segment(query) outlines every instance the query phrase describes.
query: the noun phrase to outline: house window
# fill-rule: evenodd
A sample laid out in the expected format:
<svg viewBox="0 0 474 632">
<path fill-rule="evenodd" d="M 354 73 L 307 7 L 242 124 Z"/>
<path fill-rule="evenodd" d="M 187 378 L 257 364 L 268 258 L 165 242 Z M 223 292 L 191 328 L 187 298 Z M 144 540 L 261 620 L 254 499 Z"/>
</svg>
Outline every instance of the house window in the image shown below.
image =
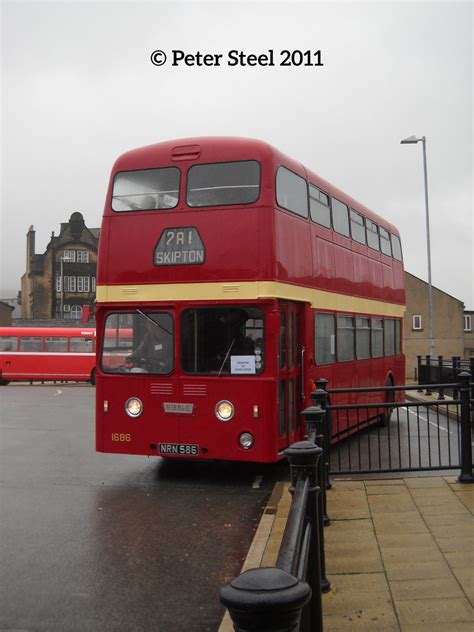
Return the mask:
<svg viewBox="0 0 474 632">
<path fill-rule="evenodd" d="M 413 315 L 412 324 L 412 330 L 422 330 L 422 319 L 421 315 Z"/>
<path fill-rule="evenodd" d="M 96 278 L 94 277 L 92 277 L 92 292 L 96 293 Z"/>
<path fill-rule="evenodd" d="M 66 262 L 75 262 L 76 260 L 76 251 L 74 250 L 64 250 L 62 256 L 63 261 Z"/>
<path fill-rule="evenodd" d="M 56 290 L 57 292 L 61 292 L 61 276 L 59 275 L 57 275 L 56 280 Z"/>
<path fill-rule="evenodd" d="M 77 253 L 77 262 L 80 263 L 89 263 L 89 251 L 82 250 L 78 250 Z"/>
<path fill-rule="evenodd" d="M 90 288 L 90 277 L 86 276 L 78 276 L 77 279 L 77 292 L 89 292 Z"/>
<path fill-rule="evenodd" d="M 471 315 L 465 314 L 464 317 L 464 331 L 468 332 L 472 331 L 472 324 Z"/>
<path fill-rule="evenodd" d="M 70 314 L 70 318 L 73 319 L 78 320 L 81 318 L 82 314 L 82 307 L 79 305 L 75 305 L 71 306 Z"/>
</svg>

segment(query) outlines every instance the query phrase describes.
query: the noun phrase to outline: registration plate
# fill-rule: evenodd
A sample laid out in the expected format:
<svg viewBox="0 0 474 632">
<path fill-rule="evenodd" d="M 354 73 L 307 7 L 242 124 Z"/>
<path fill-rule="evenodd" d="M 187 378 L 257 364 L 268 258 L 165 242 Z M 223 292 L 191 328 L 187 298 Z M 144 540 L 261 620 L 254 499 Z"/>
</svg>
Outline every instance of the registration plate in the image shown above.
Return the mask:
<svg viewBox="0 0 474 632">
<path fill-rule="evenodd" d="M 191 456 L 199 456 L 199 446 L 195 444 L 186 444 L 164 443 L 159 443 L 159 453 L 162 455 L 168 455 Z"/>
</svg>

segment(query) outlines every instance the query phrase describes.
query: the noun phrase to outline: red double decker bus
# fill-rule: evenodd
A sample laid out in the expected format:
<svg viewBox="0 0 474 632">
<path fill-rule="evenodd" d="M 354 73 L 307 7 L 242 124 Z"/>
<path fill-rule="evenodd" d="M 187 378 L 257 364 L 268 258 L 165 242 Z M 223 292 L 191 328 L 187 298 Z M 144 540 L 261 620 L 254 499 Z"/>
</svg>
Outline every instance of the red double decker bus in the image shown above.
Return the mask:
<svg viewBox="0 0 474 632">
<path fill-rule="evenodd" d="M 96 314 L 98 345 L 96 418 L 98 451 L 160 456 L 273 462 L 282 457 L 284 448 L 304 435 L 299 413 L 308 405 L 312 381 L 325 376 L 335 388 L 403 383 L 404 359 L 401 348 L 405 292 L 401 245 L 396 228 L 312 172 L 264 142 L 240 138 L 195 138 L 160 143 L 131 151 L 119 157 L 112 170 L 100 236 Z M 128 350 L 118 346 L 123 329 L 132 330 Z"/>
</svg>

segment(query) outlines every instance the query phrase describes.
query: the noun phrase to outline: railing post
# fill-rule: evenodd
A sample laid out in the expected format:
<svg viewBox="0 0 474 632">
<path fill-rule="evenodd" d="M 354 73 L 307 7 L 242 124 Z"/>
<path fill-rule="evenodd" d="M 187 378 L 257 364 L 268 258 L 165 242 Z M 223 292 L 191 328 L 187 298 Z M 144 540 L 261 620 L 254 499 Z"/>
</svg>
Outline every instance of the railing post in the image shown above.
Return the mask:
<svg viewBox="0 0 474 632">
<path fill-rule="evenodd" d="M 473 356 L 471 357 L 470 358 L 470 367 L 469 371 L 471 376 L 471 381 L 473 380 L 474 372 L 474 356 Z M 471 389 L 471 394 L 470 396 L 473 401 L 474 399 L 474 381 L 473 381 Z"/>
<path fill-rule="evenodd" d="M 320 534 L 318 509 L 318 498 L 320 490 L 317 484 L 317 473 L 318 463 L 322 454 L 323 450 L 310 441 L 302 441 L 294 444 L 285 450 L 290 466 L 292 487 L 290 491 L 294 490 L 297 483 L 300 478 L 308 477 L 310 485 L 306 509 L 307 513 L 307 518 L 312 528 L 308 559 L 308 582 L 312 591 L 311 598 L 308 604 L 310 628 L 311 632 L 322 632 L 323 628 L 322 607 L 322 600 L 321 593 L 322 589 L 321 574 L 320 543 Z"/>
<path fill-rule="evenodd" d="M 459 386 L 461 405 L 461 444 L 460 448 L 461 464 L 461 472 L 457 482 L 461 483 L 474 483 L 474 478 L 472 469 L 473 465 L 471 440 L 470 385 L 471 374 L 467 372 L 461 372 L 459 375 Z"/>
<path fill-rule="evenodd" d="M 438 376 L 437 378 L 438 384 L 442 384 L 444 380 L 443 377 L 443 356 L 439 354 L 438 359 Z M 438 396 L 437 400 L 444 400 L 445 398 L 444 393 L 444 389 L 441 387 L 439 387 Z"/>
<path fill-rule="evenodd" d="M 247 632 L 251 630 L 257 632 L 294 632 L 298 629 L 301 613 L 304 606 L 311 599 L 311 589 L 309 585 L 290 574 L 278 568 L 255 568 L 243 573 L 222 588 L 220 592 L 220 601 L 228 610 L 236 632 Z"/>
<path fill-rule="evenodd" d="M 428 380 L 427 384 L 431 384 L 431 355 L 427 354 L 426 356 L 426 360 L 427 372 Z M 427 395 L 431 395 L 432 393 L 431 389 L 427 388 L 425 391 L 426 396 Z"/>
<path fill-rule="evenodd" d="M 456 356 L 452 356 L 452 373 L 453 377 L 452 382 L 456 382 L 458 381 L 457 368 L 457 360 Z M 459 393 L 457 387 L 453 387 L 453 399 L 458 399 L 459 397 Z"/>
<path fill-rule="evenodd" d="M 324 453 L 323 455 L 324 467 L 325 489 L 332 489 L 332 484 L 329 475 L 330 468 L 329 465 L 329 454 L 331 434 L 331 417 L 329 411 L 326 410 L 329 402 L 329 396 L 327 389 L 328 380 L 321 378 L 315 381 L 317 388 L 316 390 L 311 392 L 310 396 L 314 405 L 318 406 L 319 405 L 325 412 L 323 423 L 323 431 L 324 439 L 323 446 Z"/>
<path fill-rule="evenodd" d="M 421 379 L 422 370 L 421 372 L 422 362 L 422 355 L 417 355 L 417 368 L 418 374 L 417 378 L 418 384 L 419 386 L 422 382 Z M 424 391 L 422 389 L 419 389 L 416 391 L 420 393 Z"/>
<path fill-rule="evenodd" d="M 304 418 L 307 430 L 306 437 L 311 441 L 316 443 L 316 436 L 320 435 L 323 440 L 318 442 L 323 449 L 323 458 L 319 461 L 318 470 L 318 484 L 321 488 L 322 506 L 323 506 L 322 523 L 325 527 L 332 523 L 327 513 L 326 476 L 325 457 L 324 418 L 325 413 L 320 405 L 313 405 L 303 410 L 301 414 Z M 313 391 L 311 397 L 317 392 Z M 322 392 L 326 394 L 323 390 Z"/>
</svg>

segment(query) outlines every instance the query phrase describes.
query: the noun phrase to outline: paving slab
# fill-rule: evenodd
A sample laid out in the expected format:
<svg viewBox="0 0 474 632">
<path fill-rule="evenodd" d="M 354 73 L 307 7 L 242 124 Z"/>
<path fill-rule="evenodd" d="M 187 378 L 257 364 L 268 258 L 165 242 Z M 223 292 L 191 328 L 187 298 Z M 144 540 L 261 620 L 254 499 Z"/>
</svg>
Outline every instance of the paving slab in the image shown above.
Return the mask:
<svg viewBox="0 0 474 632">
<path fill-rule="evenodd" d="M 416 506 L 411 496 L 408 494 L 400 494 L 388 496 L 383 495 L 381 496 L 368 496 L 368 502 L 370 509 L 372 515 L 379 513 L 397 513 L 415 511 Z"/>
<path fill-rule="evenodd" d="M 432 599 L 405 601 L 396 601 L 395 604 L 400 623 L 402 624 L 427 623 L 444 623 L 448 626 L 452 623 L 474 621 L 472 609 L 466 598 L 445 598 L 443 599 Z"/>
<path fill-rule="evenodd" d="M 389 486 L 401 486 L 405 487 L 405 483 L 403 479 L 375 479 L 371 480 L 367 480 L 363 482 L 366 488 L 373 486 L 378 486 L 383 485 L 384 487 Z"/>
<path fill-rule="evenodd" d="M 448 481 L 441 477 L 429 477 L 425 478 L 421 477 L 415 478 L 405 478 L 404 481 L 408 488 L 431 488 L 435 487 L 446 488 L 448 485 Z"/>
<path fill-rule="evenodd" d="M 392 495 L 407 494 L 407 488 L 403 485 L 398 484 L 389 486 L 385 485 L 375 485 L 366 487 L 366 492 L 368 496 L 375 495 Z"/>
<path fill-rule="evenodd" d="M 408 600 L 448 598 L 464 598 L 464 593 L 459 584 L 453 576 L 449 576 L 441 579 L 426 578 L 413 580 L 394 580 L 389 583 L 393 598 L 396 602 Z"/>
<path fill-rule="evenodd" d="M 471 568 L 467 567 L 468 568 L 458 568 L 452 569 L 454 575 L 459 583 L 461 588 L 473 607 L 474 607 L 474 571 L 472 567 Z"/>
</svg>

